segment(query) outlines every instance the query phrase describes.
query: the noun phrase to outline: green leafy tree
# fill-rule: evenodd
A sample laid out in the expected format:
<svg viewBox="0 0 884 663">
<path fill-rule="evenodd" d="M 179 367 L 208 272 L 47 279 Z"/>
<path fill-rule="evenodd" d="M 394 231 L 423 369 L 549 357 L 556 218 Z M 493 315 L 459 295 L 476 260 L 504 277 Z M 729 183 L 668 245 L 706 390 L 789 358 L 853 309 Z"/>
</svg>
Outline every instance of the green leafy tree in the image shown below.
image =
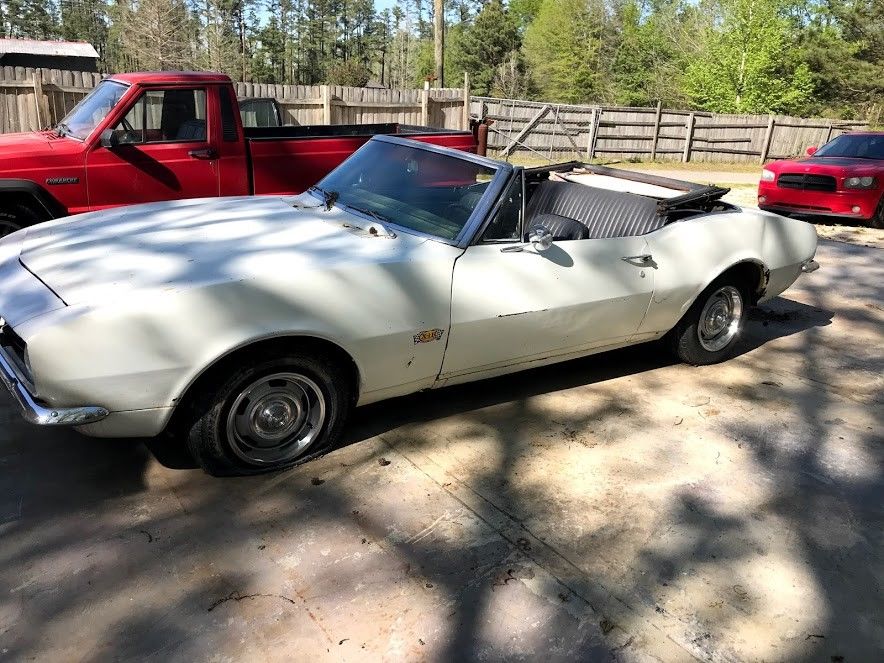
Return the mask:
<svg viewBox="0 0 884 663">
<path fill-rule="evenodd" d="M 486 95 L 490 93 L 499 68 L 509 58 L 511 53 L 519 49 L 521 42 L 518 26 L 513 16 L 509 13 L 500 0 L 489 0 L 477 16 L 473 24 L 464 30 L 458 47 L 456 64 L 461 70 L 469 73 L 473 91 L 479 95 Z"/>
<path fill-rule="evenodd" d="M 63 39 L 73 41 L 84 41 L 94 45 L 104 63 L 106 55 L 108 32 L 108 26 L 107 3 L 103 0 L 62 0 L 60 4 L 60 16 L 61 20 L 60 35 Z"/>
<path fill-rule="evenodd" d="M 689 95 L 697 106 L 706 110 L 730 113 L 800 113 L 806 109 L 813 92 L 813 82 L 809 66 L 801 61 L 786 15 L 786 6 L 783 0 L 720 0 L 721 28 L 703 35 L 703 47 L 686 71 L 686 83 Z"/>
<path fill-rule="evenodd" d="M 51 0 L 5 0 L 5 24 L 4 28 L 5 36 L 15 38 L 43 39 L 44 40 L 53 39 L 59 36 L 59 25 L 57 19 L 57 5 Z"/>
<path fill-rule="evenodd" d="M 524 40 L 526 57 L 535 83 L 540 95 L 546 100 L 575 103 L 597 100 L 602 94 L 602 73 L 600 59 L 605 16 L 602 0 L 543 0 L 535 20 L 526 28 Z"/>
</svg>

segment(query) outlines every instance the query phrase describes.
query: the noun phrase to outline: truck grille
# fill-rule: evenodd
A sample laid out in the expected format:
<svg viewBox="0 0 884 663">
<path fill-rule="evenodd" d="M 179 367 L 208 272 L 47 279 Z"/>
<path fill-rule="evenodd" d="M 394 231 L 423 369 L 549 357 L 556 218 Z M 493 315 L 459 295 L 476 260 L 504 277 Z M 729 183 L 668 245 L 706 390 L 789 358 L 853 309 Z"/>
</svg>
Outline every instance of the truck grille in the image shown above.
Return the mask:
<svg viewBox="0 0 884 663">
<path fill-rule="evenodd" d="M 830 192 L 836 191 L 836 179 L 832 176 L 808 174 L 798 174 L 786 173 L 779 176 L 777 181 L 778 187 L 803 190 L 810 190 Z"/>
</svg>

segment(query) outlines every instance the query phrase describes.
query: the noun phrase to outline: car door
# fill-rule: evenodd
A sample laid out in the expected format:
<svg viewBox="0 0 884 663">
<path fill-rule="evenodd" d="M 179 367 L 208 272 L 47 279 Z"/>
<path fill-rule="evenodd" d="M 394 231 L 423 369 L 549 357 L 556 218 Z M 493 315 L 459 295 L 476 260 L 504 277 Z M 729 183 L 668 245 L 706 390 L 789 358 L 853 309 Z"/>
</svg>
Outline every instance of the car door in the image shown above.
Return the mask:
<svg viewBox="0 0 884 663">
<path fill-rule="evenodd" d="M 114 144 L 106 146 L 97 143 L 87 158 L 89 201 L 92 210 L 120 205 L 186 198 L 219 196 L 219 179 L 216 147 L 208 112 L 210 99 L 206 88 L 170 87 L 145 90 L 115 127 L 107 132 Z"/>
<path fill-rule="evenodd" d="M 454 381 L 460 376 L 501 373 L 514 364 L 541 363 L 566 356 L 578 356 L 600 347 L 623 344 L 637 332 L 653 295 L 654 277 L 652 260 L 644 258 L 649 249 L 643 236 L 556 241 L 546 250 L 540 250 L 528 242 L 521 241 L 522 190 L 520 177 L 511 186 L 481 241 L 467 248 L 455 263 L 452 288 L 451 330 L 439 380 Z"/>
</svg>

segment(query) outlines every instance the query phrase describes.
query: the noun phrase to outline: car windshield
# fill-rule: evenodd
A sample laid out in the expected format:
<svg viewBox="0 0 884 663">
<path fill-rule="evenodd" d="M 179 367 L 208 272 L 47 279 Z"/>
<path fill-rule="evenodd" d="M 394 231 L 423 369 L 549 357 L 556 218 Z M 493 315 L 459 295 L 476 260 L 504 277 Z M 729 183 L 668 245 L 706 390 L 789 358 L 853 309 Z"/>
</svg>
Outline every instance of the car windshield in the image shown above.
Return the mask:
<svg viewBox="0 0 884 663">
<path fill-rule="evenodd" d="M 59 133 L 84 141 L 107 116 L 120 100 L 127 90 L 128 86 L 114 81 L 104 80 L 95 89 L 78 103 L 72 110 L 57 126 Z"/>
<path fill-rule="evenodd" d="M 815 153 L 813 157 L 832 157 L 857 158 L 879 160 L 884 160 L 884 135 L 852 134 L 845 134 L 836 138 L 822 147 Z"/>
<path fill-rule="evenodd" d="M 441 154 L 416 147 L 379 141 L 369 141 L 310 191 L 325 199 L 328 204 L 336 204 L 367 215 L 382 222 L 390 222 L 401 227 L 452 241 L 459 235 L 482 198 L 497 169 L 462 158 Z"/>
</svg>

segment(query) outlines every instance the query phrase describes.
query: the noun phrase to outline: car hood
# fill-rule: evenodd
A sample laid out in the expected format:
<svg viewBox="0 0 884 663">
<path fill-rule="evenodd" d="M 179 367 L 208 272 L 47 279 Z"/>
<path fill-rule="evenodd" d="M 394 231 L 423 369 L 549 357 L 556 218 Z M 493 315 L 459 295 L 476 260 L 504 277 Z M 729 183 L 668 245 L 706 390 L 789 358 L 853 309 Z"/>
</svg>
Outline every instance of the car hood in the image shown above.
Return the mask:
<svg viewBox="0 0 884 663">
<path fill-rule="evenodd" d="M 808 173 L 840 175 L 859 173 L 864 174 L 873 174 L 884 170 L 884 162 L 866 159 L 837 157 L 812 157 L 804 159 L 778 161 L 765 166 L 777 173 Z"/>
<path fill-rule="evenodd" d="M 68 304 L 99 305 L 113 299 L 147 293 L 166 293 L 225 282 L 295 275 L 299 270 L 323 268 L 339 263 L 395 261 L 412 247 L 428 240 L 405 234 L 370 233 L 371 223 L 337 208 L 328 211 L 313 197 L 305 194 L 297 197 L 255 197 L 190 200 L 142 205 L 86 214 L 43 224 L 28 230 L 21 247 L 20 262 Z"/>
</svg>

